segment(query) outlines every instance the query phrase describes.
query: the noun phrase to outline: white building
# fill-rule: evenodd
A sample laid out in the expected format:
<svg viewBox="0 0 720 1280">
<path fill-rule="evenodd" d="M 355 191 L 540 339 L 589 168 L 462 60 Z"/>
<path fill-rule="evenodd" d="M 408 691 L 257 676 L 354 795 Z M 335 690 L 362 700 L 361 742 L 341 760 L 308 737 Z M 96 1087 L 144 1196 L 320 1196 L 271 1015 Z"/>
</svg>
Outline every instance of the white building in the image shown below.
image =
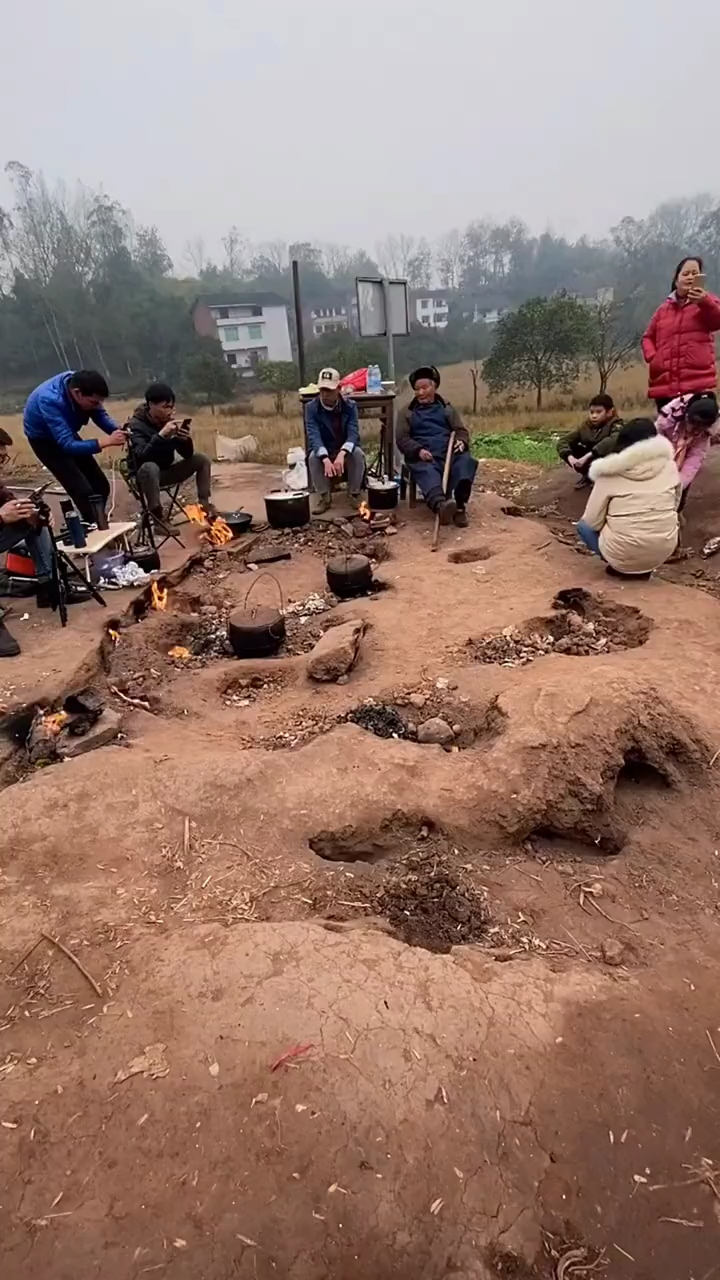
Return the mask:
<svg viewBox="0 0 720 1280">
<path fill-rule="evenodd" d="M 225 360 L 243 376 L 251 376 L 259 363 L 267 361 L 293 361 L 288 318 L 288 305 L 280 295 L 269 293 L 247 294 L 206 295 L 195 300 L 192 310 L 193 321 L 197 333 L 204 336 L 217 337 L 221 344 Z"/>
<path fill-rule="evenodd" d="M 349 330 L 350 322 L 346 307 L 339 304 L 327 306 L 319 306 L 311 308 L 310 315 L 311 332 L 314 337 L 319 337 L 327 333 L 332 333 Z"/>
<path fill-rule="evenodd" d="M 447 294 L 441 291 L 426 290 L 416 292 L 412 294 L 410 306 L 411 310 L 411 321 L 430 328 L 442 329 L 447 326 L 449 319 L 449 306 Z"/>
</svg>

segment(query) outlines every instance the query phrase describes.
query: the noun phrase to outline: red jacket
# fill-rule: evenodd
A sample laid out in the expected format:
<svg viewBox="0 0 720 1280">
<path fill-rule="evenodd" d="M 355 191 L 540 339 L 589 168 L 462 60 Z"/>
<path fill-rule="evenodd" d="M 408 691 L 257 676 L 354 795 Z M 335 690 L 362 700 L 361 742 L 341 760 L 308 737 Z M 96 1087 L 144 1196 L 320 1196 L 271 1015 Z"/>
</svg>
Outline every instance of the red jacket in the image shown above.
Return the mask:
<svg viewBox="0 0 720 1280">
<path fill-rule="evenodd" d="M 715 345 L 713 334 L 720 329 L 720 299 L 709 294 L 700 302 L 679 303 L 673 293 L 655 312 L 642 340 L 643 356 L 649 367 L 649 381 L 648 398 L 655 399 L 665 397 L 673 398 L 681 394 L 710 391 L 716 387 L 717 381 Z"/>
</svg>

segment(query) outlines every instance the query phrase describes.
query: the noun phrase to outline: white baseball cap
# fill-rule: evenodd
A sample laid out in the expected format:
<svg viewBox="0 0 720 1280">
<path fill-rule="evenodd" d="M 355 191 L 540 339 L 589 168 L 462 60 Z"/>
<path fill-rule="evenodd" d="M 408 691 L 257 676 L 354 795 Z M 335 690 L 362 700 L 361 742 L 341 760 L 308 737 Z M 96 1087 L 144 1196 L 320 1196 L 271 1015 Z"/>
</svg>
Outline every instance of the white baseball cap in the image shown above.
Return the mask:
<svg viewBox="0 0 720 1280">
<path fill-rule="evenodd" d="M 340 381 L 340 374 L 336 369 L 329 367 L 322 369 L 318 375 L 317 384 L 320 390 L 325 389 L 335 390 L 339 387 Z"/>
</svg>

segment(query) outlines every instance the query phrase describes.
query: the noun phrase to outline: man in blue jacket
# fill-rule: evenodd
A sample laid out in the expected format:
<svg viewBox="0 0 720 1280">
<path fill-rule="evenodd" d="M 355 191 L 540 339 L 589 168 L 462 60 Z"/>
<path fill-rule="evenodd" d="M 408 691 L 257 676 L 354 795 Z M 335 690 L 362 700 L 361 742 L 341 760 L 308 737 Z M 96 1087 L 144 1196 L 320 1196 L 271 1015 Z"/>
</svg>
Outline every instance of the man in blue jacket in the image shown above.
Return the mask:
<svg viewBox="0 0 720 1280">
<path fill-rule="evenodd" d="M 309 470 L 313 487 L 320 496 L 314 512 L 325 513 L 331 506 L 331 480 L 346 475 L 351 499 L 356 505 L 360 502 L 366 467 L 365 456 L 360 445 L 357 405 L 341 396 L 339 389 L 340 376 L 336 369 L 324 368 L 318 376 L 318 395 L 305 407 L 305 424 L 310 451 L 309 458 Z"/>
<path fill-rule="evenodd" d="M 110 492 L 107 478 L 94 457 L 103 449 L 125 447 L 126 434 L 105 411 L 103 403 L 110 392 L 105 378 L 97 371 L 65 371 L 41 384 L 29 395 L 24 412 L 24 433 L 36 457 L 54 476 L 72 500 L 83 519 L 92 523 L 95 518 L 89 499 L 91 495 L 100 497 L 105 504 Z M 81 439 L 79 432 L 90 420 L 105 433 L 106 439 Z"/>
</svg>

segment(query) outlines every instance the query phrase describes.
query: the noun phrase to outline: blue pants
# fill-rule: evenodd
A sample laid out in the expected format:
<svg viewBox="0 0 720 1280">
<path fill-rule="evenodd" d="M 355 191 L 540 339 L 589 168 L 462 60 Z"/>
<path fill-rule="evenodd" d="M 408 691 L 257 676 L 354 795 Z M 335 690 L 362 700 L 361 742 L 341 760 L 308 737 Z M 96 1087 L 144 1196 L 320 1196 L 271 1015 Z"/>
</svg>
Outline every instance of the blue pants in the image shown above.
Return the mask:
<svg viewBox="0 0 720 1280">
<path fill-rule="evenodd" d="M 576 526 L 576 532 L 580 538 L 592 553 L 604 559 L 600 550 L 599 540 L 600 536 L 599 532 L 591 528 L 584 520 L 579 520 Z"/>
<path fill-rule="evenodd" d="M 443 497 L 442 480 L 445 460 L 434 457 L 432 462 L 412 462 L 408 464 L 411 475 L 422 492 L 429 507 L 434 508 Z M 453 493 L 459 506 L 464 507 L 469 499 L 472 485 L 477 469 L 477 462 L 468 451 L 464 451 L 453 455 L 449 480 L 449 492 Z"/>
<path fill-rule="evenodd" d="M 52 545 L 47 528 L 43 527 L 38 528 L 25 521 L 3 525 L 0 531 L 0 553 L 10 550 L 23 540 L 35 564 L 38 576 L 50 576 L 52 572 Z"/>
</svg>

